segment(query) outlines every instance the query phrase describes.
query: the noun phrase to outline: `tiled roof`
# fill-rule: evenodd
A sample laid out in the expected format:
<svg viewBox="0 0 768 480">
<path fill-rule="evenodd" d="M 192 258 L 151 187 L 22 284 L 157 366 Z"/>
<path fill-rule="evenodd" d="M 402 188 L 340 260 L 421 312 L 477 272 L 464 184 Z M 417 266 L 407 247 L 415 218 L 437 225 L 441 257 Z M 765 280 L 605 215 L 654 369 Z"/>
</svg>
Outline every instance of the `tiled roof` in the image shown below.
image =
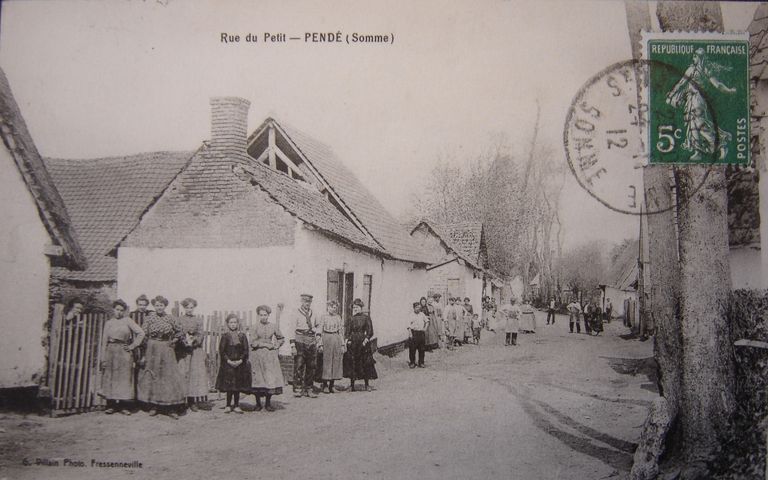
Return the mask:
<svg viewBox="0 0 768 480">
<path fill-rule="evenodd" d="M 450 251 L 476 269 L 483 270 L 482 266 L 479 263 L 480 242 L 482 231 L 482 223 L 468 222 L 442 225 L 428 220 L 423 220 L 410 231 L 415 231 L 420 225 L 424 225 L 436 235 Z M 438 262 L 433 261 L 430 263 L 442 263 L 447 259 L 442 259 Z"/>
<path fill-rule="evenodd" d="M 252 167 L 246 167 L 243 172 L 252 178 L 253 182 L 266 192 L 270 197 L 292 214 L 329 235 L 380 254 L 384 253 L 382 249 L 359 230 L 345 217 L 316 189 L 310 185 L 300 183 L 290 178 L 285 174 L 274 170 L 265 165 L 254 162 Z"/>
<path fill-rule="evenodd" d="M 71 217 L 72 225 L 77 233 L 88 261 L 88 268 L 83 271 L 73 271 L 56 267 L 53 272 L 54 276 L 71 280 L 94 281 L 115 281 L 117 276 L 117 259 L 110 253 L 138 222 L 142 214 L 155 200 L 189 160 L 193 152 L 153 152 L 137 155 L 80 160 L 66 159 L 45 159 L 46 164 L 63 198 Z"/>
<path fill-rule="evenodd" d="M 35 201 L 43 223 L 52 239 L 62 247 L 68 264 L 75 268 L 85 268 L 87 262 L 64 203 L 29 133 L 4 72 L 0 69 L 0 137 L 13 158 L 31 194 Z"/>
<path fill-rule="evenodd" d="M 376 242 L 380 244 L 388 254 L 397 259 L 424 263 L 428 263 L 428 256 L 410 237 L 406 228 L 396 220 L 344 164 L 335 155 L 331 148 L 294 127 L 276 121 L 268 118 L 251 136 L 249 140 L 253 138 L 271 122 L 284 132 L 328 184 L 341 201 L 370 234 Z"/>
<path fill-rule="evenodd" d="M 482 222 L 463 222 L 461 223 L 444 224 L 439 226 L 442 230 L 446 232 L 457 249 L 474 263 L 480 265 L 480 257 L 482 234 Z"/>
</svg>

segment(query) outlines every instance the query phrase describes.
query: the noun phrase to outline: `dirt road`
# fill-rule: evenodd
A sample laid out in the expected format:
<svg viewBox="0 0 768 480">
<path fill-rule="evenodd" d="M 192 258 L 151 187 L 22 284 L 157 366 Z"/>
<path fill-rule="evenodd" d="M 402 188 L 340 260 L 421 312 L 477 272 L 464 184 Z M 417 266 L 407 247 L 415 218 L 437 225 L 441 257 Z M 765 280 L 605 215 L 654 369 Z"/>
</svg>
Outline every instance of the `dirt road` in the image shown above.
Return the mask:
<svg viewBox="0 0 768 480">
<path fill-rule="evenodd" d="M 128 417 L 97 412 L 58 419 L 7 413 L 0 415 L 0 479 L 33 478 L 151 478 L 156 480 L 175 478 L 296 478 L 543 479 L 619 479 L 627 473 L 648 405 L 655 396 L 651 343 L 626 338 L 628 330 L 617 322 L 607 325 L 603 337 L 569 334 L 567 320 L 560 316 L 554 326 L 544 326 L 544 315 L 537 312 L 538 326 L 536 334 L 521 334 L 518 347 L 503 347 L 503 336 L 484 331 L 480 345 L 427 354 L 427 369 L 408 369 L 406 352 L 393 359 L 381 357 L 377 366 L 380 376 L 373 392 L 343 392 L 314 399 L 275 396 L 277 412 L 223 413 L 221 399 L 211 411 L 188 414 L 178 420 L 139 413 Z M 128 469 L 92 466 L 92 462 L 141 462 L 141 468 Z M 58 462 L 59 466 L 34 465 L 37 459 Z M 244 407 L 252 407 L 253 396 L 243 400 Z"/>
</svg>

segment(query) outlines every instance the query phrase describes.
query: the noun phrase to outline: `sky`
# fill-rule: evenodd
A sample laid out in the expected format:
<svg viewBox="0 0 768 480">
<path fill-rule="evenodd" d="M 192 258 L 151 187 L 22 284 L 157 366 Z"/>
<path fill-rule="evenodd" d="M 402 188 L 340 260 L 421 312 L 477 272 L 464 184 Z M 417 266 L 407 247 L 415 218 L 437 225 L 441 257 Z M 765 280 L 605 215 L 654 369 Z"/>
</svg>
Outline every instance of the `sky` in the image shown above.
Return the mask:
<svg viewBox="0 0 768 480">
<path fill-rule="evenodd" d="M 0 61 L 38 149 L 44 157 L 89 158 L 162 150 L 193 150 L 210 136 L 210 96 L 239 96 L 250 100 L 249 132 L 268 115 L 295 126 L 327 144 L 394 215 L 401 215 L 440 155 L 463 161 L 479 156 L 500 133 L 509 140 L 514 155 L 526 156 L 538 101 L 542 110 L 541 145 L 551 148 L 558 161 L 565 162 L 562 138 L 566 114 L 576 92 L 589 78 L 613 63 L 631 58 L 623 1 L 433 1 L 230 1 L 226 2 L 165 0 L 77 1 L 17 0 L 3 3 L 0 21 Z M 615 242 L 637 234 L 637 218 L 611 211 L 587 195 L 568 173 L 561 206 L 567 247 L 598 239 Z M 304 43 L 306 32 L 393 35 L 395 41 L 385 44 Z M 725 30 L 745 30 L 752 17 L 756 4 L 723 4 Z M 262 41 L 265 32 L 286 34 L 303 40 L 270 43 Z M 221 43 L 221 33 L 241 36 L 239 43 Z M 249 33 L 259 37 L 256 43 L 244 41 Z"/>
</svg>

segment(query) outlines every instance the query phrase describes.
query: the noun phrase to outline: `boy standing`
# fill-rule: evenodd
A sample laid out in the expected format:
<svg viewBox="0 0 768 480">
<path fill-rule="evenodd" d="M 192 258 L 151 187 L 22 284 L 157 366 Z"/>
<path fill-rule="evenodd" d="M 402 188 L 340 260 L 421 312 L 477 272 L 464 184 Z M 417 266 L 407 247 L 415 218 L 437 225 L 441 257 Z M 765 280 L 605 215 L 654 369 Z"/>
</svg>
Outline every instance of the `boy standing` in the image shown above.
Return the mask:
<svg viewBox="0 0 768 480">
<path fill-rule="evenodd" d="M 417 350 L 419 355 L 418 362 L 418 368 L 424 368 L 425 337 L 425 333 L 429 319 L 422 313 L 420 303 L 415 301 L 413 304 L 413 312 L 410 317 L 409 326 L 409 368 L 416 368 L 415 356 Z"/>
</svg>

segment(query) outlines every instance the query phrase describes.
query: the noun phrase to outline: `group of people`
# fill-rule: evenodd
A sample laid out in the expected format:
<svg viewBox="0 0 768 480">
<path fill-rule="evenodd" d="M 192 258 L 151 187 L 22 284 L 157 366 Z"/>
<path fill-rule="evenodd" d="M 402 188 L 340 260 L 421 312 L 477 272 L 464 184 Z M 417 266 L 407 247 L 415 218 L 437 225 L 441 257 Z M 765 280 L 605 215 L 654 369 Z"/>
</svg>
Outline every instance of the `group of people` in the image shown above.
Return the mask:
<svg viewBox="0 0 768 480">
<path fill-rule="evenodd" d="M 449 297 L 445 308 L 440 303 L 442 295 L 437 293 L 427 297 L 422 297 L 419 302 L 413 302 L 413 311 L 408 321 L 409 368 L 424 367 L 424 352 L 443 347 L 451 350 L 464 344 L 479 344 L 481 332 L 484 328 L 491 331 L 502 330 L 506 333 L 505 345 L 516 346 L 522 312 L 516 298 L 512 296 L 507 304 L 497 307 L 495 300 L 489 297 L 483 298 L 482 317 L 475 312 L 470 298 Z"/>
<path fill-rule="evenodd" d="M 601 308 L 596 302 L 589 300 L 582 306 L 575 298 L 572 302 L 567 305 L 566 309 L 569 315 L 569 327 L 570 333 L 574 333 L 574 325 L 577 333 L 581 333 L 581 319 L 583 319 L 585 334 L 598 336 L 603 330 L 603 319 L 604 315 Z M 607 307 L 605 312 L 610 315 Z"/>
<path fill-rule="evenodd" d="M 99 367 L 102 373 L 99 394 L 106 399 L 106 414 L 119 412 L 130 416 L 133 403 L 137 400 L 147 407 L 150 417 L 162 412 L 175 419 L 183 409 L 197 410 L 209 393 L 206 354 L 203 348 L 204 330 L 202 318 L 194 313 L 197 303 L 192 297 L 182 300 L 183 315 L 175 316 L 167 312 L 168 299 L 160 295 L 150 300 L 143 294 L 136 299 L 137 308 L 129 314 L 129 307 L 122 299 L 112 302 L 113 316 L 104 324 L 101 342 L 102 357 Z M 294 363 L 293 393 L 297 397 L 317 397 L 314 382 L 321 384 L 320 392 L 334 393 L 336 380 L 350 378 L 350 391 L 356 391 L 355 381 L 362 380 L 366 391 L 372 391 L 369 382 L 377 377 L 371 344 L 375 339 L 372 322 L 369 315 L 363 312 L 364 304 L 361 299 L 354 299 L 351 316 L 345 324 L 340 317 L 338 301 L 328 301 L 326 313 L 316 317 L 311 307 L 312 295 L 302 293 L 299 306 L 285 316 L 287 326 L 296 333 L 290 342 Z M 258 321 L 248 336 L 241 330 L 241 319 L 233 312 L 226 317 L 226 332 L 222 334 L 218 347 L 220 364 L 215 383 L 216 390 L 226 393 L 225 413 L 242 413 L 239 403 L 241 394 L 253 394 L 256 399 L 255 410 L 275 411 L 271 401 L 272 396 L 282 394 L 285 382 L 277 350 L 286 342 L 279 327 L 269 321 L 272 310 L 266 304 L 256 308 Z M 79 298 L 69 301 L 64 318 L 67 323 L 78 322 L 84 305 Z"/>
</svg>

